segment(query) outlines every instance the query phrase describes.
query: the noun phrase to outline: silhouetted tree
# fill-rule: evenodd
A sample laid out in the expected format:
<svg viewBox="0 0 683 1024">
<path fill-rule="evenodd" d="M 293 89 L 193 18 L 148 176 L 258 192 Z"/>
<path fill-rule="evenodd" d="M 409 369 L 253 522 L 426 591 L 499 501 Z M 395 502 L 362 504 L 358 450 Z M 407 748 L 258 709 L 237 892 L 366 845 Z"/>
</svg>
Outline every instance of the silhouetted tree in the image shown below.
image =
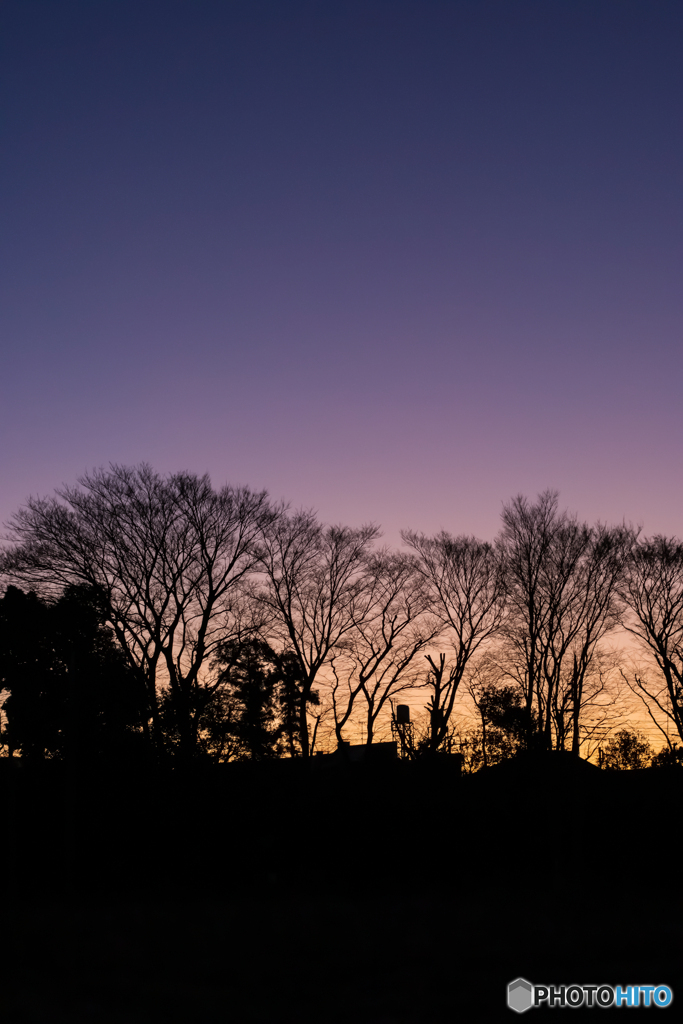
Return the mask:
<svg viewBox="0 0 683 1024">
<path fill-rule="evenodd" d="M 268 583 L 260 592 L 260 600 L 271 616 L 267 629 L 281 649 L 288 650 L 298 667 L 297 678 L 298 741 L 303 758 L 307 758 L 313 749 L 316 732 L 309 738 L 308 709 L 320 671 L 352 629 L 366 617 L 370 601 L 371 581 L 368 575 L 368 561 L 372 543 L 380 532 L 372 525 L 354 529 L 338 526 L 322 527 L 311 512 L 300 512 L 292 516 L 279 515 L 264 533 L 260 559 Z"/>
<path fill-rule="evenodd" d="M 530 731 L 526 708 L 523 704 L 519 689 L 513 686 L 498 686 L 490 684 L 483 686 L 476 694 L 475 701 L 481 720 L 482 759 L 484 768 L 490 763 L 497 763 L 512 756 L 523 746 Z"/>
<path fill-rule="evenodd" d="M 290 757 L 300 757 L 302 753 L 300 739 L 300 696 L 303 685 L 301 666 L 295 654 L 287 650 L 277 655 L 278 699 L 283 745 L 284 752 Z M 321 702 L 318 690 L 312 689 L 309 694 L 309 706 L 320 708 Z"/>
<path fill-rule="evenodd" d="M 369 598 L 364 616 L 355 623 L 354 627 L 338 645 L 332 664 L 334 677 L 331 693 L 337 740 L 340 745 L 343 740 L 342 731 L 351 718 L 357 701 L 362 704 L 367 744 L 372 744 L 377 720 L 392 698 L 415 685 L 414 661 L 417 654 L 422 651 L 440 630 L 440 622 L 428 613 L 429 594 L 413 557 L 381 551 L 368 561 Z"/>
<path fill-rule="evenodd" d="M 471 537 L 453 537 L 443 531 L 433 538 L 407 531 L 402 533 L 403 540 L 416 552 L 418 569 L 422 576 L 430 596 L 432 612 L 439 620 L 451 642 L 454 656 L 446 674 L 446 656 L 428 657 L 431 668 L 430 680 L 433 690 L 429 705 L 430 721 L 430 750 L 437 751 L 449 734 L 451 717 L 457 692 L 472 658 L 483 650 L 488 643 L 501 632 L 505 615 L 505 585 L 494 546 Z"/>
<path fill-rule="evenodd" d="M 679 738 L 683 741 L 683 544 L 678 539 L 657 536 L 633 546 L 628 563 L 628 571 L 622 586 L 622 593 L 628 603 L 630 612 L 625 621 L 625 626 L 651 656 L 663 685 L 651 683 L 641 675 L 636 675 L 634 689 L 643 699 L 655 723 L 669 740 L 667 734 L 651 710 L 655 706 L 673 725 Z"/>
<path fill-rule="evenodd" d="M 276 658 L 271 648 L 262 641 L 254 639 L 245 643 L 230 641 L 219 648 L 216 661 L 221 667 L 219 677 L 222 691 L 229 693 L 236 708 L 231 730 L 239 744 L 241 756 L 256 760 L 261 760 L 278 756 L 280 731 L 278 717 Z"/>
<path fill-rule="evenodd" d="M 458 749 L 462 758 L 462 770 L 464 774 L 472 774 L 478 771 L 484 767 L 483 747 L 482 732 L 481 728 L 470 728 L 458 734 Z"/>
<path fill-rule="evenodd" d="M 663 767 L 670 768 L 672 767 L 679 768 L 683 767 L 683 749 L 674 743 L 663 747 L 654 755 L 651 762 L 651 766 L 660 768 Z"/>
<path fill-rule="evenodd" d="M 0 602 L 0 686 L 9 693 L 3 705 L 7 720 L 5 738 L 11 755 L 17 749 L 28 759 L 56 757 L 77 762 L 110 760 L 142 755 L 141 720 L 144 714 L 134 676 L 105 622 L 106 612 L 101 596 L 90 587 L 69 587 L 57 602 L 47 603 L 32 593 L 26 594 L 11 585 Z"/>
<path fill-rule="evenodd" d="M 287 753 L 293 757 L 300 753 L 297 724 L 298 666 L 289 653 L 278 654 L 264 641 L 253 638 L 244 642 L 230 641 L 220 646 L 215 659 L 215 664 L 219 671 L 219 686 L 216 692 L 223 704 L 230 708 L 230 720 L 226 724 L 227 730 L 233 741 L 232 758 L 256 760 L 271 759 Z M 202 721 L 203 730 L 210 738 L 215 728 Z M 312 690 L 310 701 L 312 705 L 318 704 L 318 693 Z"/>
<path fill-rule="evenodd" d="M 208 478 L 181 473 L 162 478 L 146 465 L 134 468 L 114 466 L 108 471 L 98 470 L 81 478 L 77 487 L 66 487 L 54 498 L 30 499 L 11 521 L 11 537 L 17 546 L 2 557 L 0 568 L 8 577 L 53 594 L 68 585 L 83 584 L 96 588 L 106 607 L 108 620 L 144 692 L 147 712 L 143 726 L 151 731 L 159 750 L 165 745 L 159 698 L 162 685 L 166 688 L 178 734 L 178 749 L 186 759 L 197 749 L 199 716 L 212 694 L 202 675 L 218 643 L 233 631 L 241 586 L 255 565 L 255 542 L 272 515 L 265 494 L 228 486 L 214 492 Z"/>
<path fill-rule="evenodd" d="M 424 682 L 417 684 L 431 691 L 424 709 L 426 716 L 418 715 L 410 730 L 399 728 L 395 712 L 392 713 L 395 734 L 399 737 L 401 755 L 412 760 L 431 759 L 438 755 L 460 753 L 463 741 L 459 730 L 448 719 L 457 687 L 456 665 L 446 666 L 446 654 L 441 653 L 436 658 L 431 655 L 425 655 L 431 667 Z"/>
<path fill-rule="evenodd" d="M 457 662 L 446 669 L 446 655 L 441 652 L 436 660 L 432 655 L 426 655 L 432 671 L 428 674 L 426 684 L 431 691 L 426 708 L 428 715 L 428 728 L 419 745 L 420 752 L 424 754 L 435 753 L 447 746 L 450 752 L 452 741 L 450 722 L 456 694 L 462 677 L 458 670 Z"/>
<path fill-rule="evenodd" d="M 641 734 L 629 729 L 622 729 L 610 738 L 603 751 L 603 767 L 622 770 L 648 767 L 652 761 L 653 753 L 649 740 Z"/>
<path fill-rule="evenodd" d="M 533 728 L 543 747 L 570 748 L 575 755 L 579 754 L 581 713 L 596 697 L 595 691 L 586 692 L 586 682 L 601 640 L 619 624 L 622 605 L 618 592 L 633 534 L 625 528 L 588 527 L 566 512 L 559 513 L 557 492 L 545 491 L 533 506 L 521 495 L 505 506 L 499 548 L 505 575 L 509 612 L 505 627 L 506 648 L 501 658 L 507 662 L 509 674 L 522 688 L 529 729 Z"/>
<path fill-rule="evenodd" d="M 62 742 L 61 729 L 63 725 L 66 694 L 65 666 L 56 661 L 48 618 L 48 606 L 33 593 L 26 594 L 11 585 L 0 602 L 0 687 L 7 695 L 2 706 L 7 720 L 4 738 L 11 756 L 19 749 L 25 758 L 36 759 L 52 756 L 59 751 Z"/>
</svg>

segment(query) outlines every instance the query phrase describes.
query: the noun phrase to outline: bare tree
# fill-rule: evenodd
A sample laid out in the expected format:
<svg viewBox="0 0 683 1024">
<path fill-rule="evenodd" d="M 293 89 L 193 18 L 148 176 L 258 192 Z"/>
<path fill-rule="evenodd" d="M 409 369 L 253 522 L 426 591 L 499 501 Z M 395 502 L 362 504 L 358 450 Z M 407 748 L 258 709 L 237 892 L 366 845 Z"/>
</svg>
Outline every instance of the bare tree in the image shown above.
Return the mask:
<svg viewBox="0 0 683 1024">
<path fill-rule="evenodd" d="M 656 536 L 633 546 L 628 563 L 628 571 L 622 586 L 622 593 L 629 606 L 630 614 L 625 622 L 626 627 L 652 657 L 663 684 L 650 683 L 642 676 L 636 675 L 635 690 L 643 698 L 654 722 L 661 729 L 660 725 L 652 711 L 653 706 L 658 708 L 664 717 L 674 725 L 679 738 L 683 741 L 683 543 L 677 539 Z M 662 730 L 669 743 L 668 733 Z"/>
<path fill-rule="evenodd" d="M 415 686 L 415 656 L 425 648 L 440 630 L 440 624 L 433 615 L 428 614 L 429 594 L 413 557 L 384 550 L 369 559 L 367 568 L 368 596 L 363 615 L 337 647 L 337 652 L 331 663 L 334 677 L 331 695 L 338 744 L 343 742 L 342 731 L 351 719 L 357 700 L 363 705 L 366 744 L 372 744 L 378 718 L 392 698 Z"/>
<path fill-rule="evenodd" d="M 371 601 L 371 579 L 368 574 L 368 563 L 372 544 L 379 534 L 379 528 L 370 525 L 357 529 L 340 526 L 323 527 L 312 512 L 302 511 L 289 516 L 282 514 L 264 533 L 259 561 L 268 581 L 260 593 L 260 601 L 270 612 L 269 635 L 284 649 L 288 649 L 299 665 L 298 700 L 300 743 L 303 758 L 310 757 L 315 741 L 315 732 L 309 737 L 308 708 L 321 670 L 354 627 L 365 620 Z"/>
<path fill-rule="evenodd" d="M 608 528 L 601 525 L 591 528 L 566 512 L 559 513 L 557 492 L 545 491 L 534 506 L 520 495 L 503 508 L 503 528 L 499 544 L 506 580 L 510 612 L 505 631 L 507 670 L 523 690 L 529 733 L 536 733 L 545 748 L 569 748 L 578 756 L 580 745 L 580 715 L 597 693 L 586 691 L 586 681 L 601 640 L 619 624 L 622 605 L 618 592 L 633 534 L 626 527 Z"/>
<path fill-rule="evenodd" d="M 453 652 L 453 661 L 446 676 L 446 657 L 440 654 L 437 662 L 430 654 L 431 678 L 434 689 L 430 703 L 430 749 L 435 752 L 446 738 L 457 692 L 471 659 L 491 640 L 500 633 L 505 617 L 505 587 L 496 550 L 489 544 L 470 537 L 453 537 L 443 531 L 433 538 L 408 531 L 402 533 L 403 541 L 415 551 L 419 570 L 428 589 L 432 610 L 450 639 Z"/>
<path fill-rule="evenodd" d="M 558 494 L 546 490 L 535 505 L 530 505 L 526 498 L 519 496 L 503 509 L 503 529 L 499 545 L 504 566 L 511 615 L 507 623 L 506 636 L 510 669 L 523 690 L 529 733 L 536 715 L 536 729 L 545 736 L 548 746 L 552 719 L 551 713 L 556 669 L 551 656 L 554 631 L 553 624 L 557 621 L 563 583 L 580 556 L 584 535 L 570 529 L 565 535 L 566 547 L 574 549 L 564 552 L 564 564 L 558 564 L 558 541 L 568 519 L 567 515 L 558 516 Z M 545 682 L 550 665 L 550 679 L 548 689 Z M 555 572 L 551 572 L 553 561 L 556 565 Z"/>
<path fill-rule="evenodd" d="M 55 498 L 31 499 L 10 521 L 10 539 L 16 546 L 3 554 L 0 570 L 10 578 L 53 593 L 78 582 L 94 587 L 104 600 L 110 624 L 144 690 L 149 716 L 146 726 L 160 750 L 164 747 L 164 730 L 160 712 L 160 687 L 166 686 L 171 696 L 181 754 L 190 757 L 196 746 L 198 718 L 211 695 L 211 687 L 201 677 L 214 649 L 234 624 L 232 604 L 245 577 L 255 566 L 255 542 L 273 515 L 265 494 L 228 486 L 214 492 L 208 478 L 182 473 L 163 478 L 146 465 L 135 468 L 116 466 L 84 475 L 76 487 L 64 487 Z"/>
<path fill-rule="evenodd" d="M 598 709 L 614 705 L 617 695 L 615 688 L 615 659 L 602 650 L 600 642 L 620 625 L 623 614 L 623 602 L 618 592 L 634 537 L 633 531 L 623 527 L 609 528 L 599 524 L 590 530 L 576 573 L 573 599 L 566 604 L 566 620 L 556 632 L 563 638 L 553 644 L 553 658 L 559 666 L 558 684 L 554 691 L 552 712 L 558 744 L 562 750 L 567 746 L 578 756 L 581 742 L 581 718 L 590 707 L 595 721 Z"/>
</svg>

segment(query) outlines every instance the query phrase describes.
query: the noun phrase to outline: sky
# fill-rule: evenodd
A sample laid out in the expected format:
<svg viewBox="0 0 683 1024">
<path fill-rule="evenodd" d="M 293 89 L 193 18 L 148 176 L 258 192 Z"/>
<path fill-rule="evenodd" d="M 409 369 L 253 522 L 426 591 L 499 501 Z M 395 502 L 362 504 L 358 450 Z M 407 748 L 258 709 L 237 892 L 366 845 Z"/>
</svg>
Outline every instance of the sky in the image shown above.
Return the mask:
<svg viewBox="0 0 683 1024">
<path fill-rule="evenodd" d="M 181 0 L 4 0 L 1 27 L 0 304 L 0 521 L 6 521 L 29 494 L 47 494 L 96 466 L 148 462 L 159 471 L 209 472 L 214 483 L 244 484 L 317 511 L 324 522 L 381 523 L 387 544 L 398 544 L 400 528 L 495 536 L 503 503 L 515 495 L 558 489 L 561 503 L 589 521 L 632 521 L 652 533 L 683 534 L 681 282 L 683 7 L 678 0 L 358 0 Z"/>
</svg>

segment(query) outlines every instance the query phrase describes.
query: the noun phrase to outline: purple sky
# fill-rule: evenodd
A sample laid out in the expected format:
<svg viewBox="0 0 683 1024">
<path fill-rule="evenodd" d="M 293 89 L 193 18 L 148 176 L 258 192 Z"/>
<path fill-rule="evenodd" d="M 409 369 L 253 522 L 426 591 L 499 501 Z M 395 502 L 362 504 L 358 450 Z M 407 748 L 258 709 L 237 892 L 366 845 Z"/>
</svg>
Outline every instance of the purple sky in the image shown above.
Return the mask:
<svg viewBox="0 0 683 1024">
<path fill-rule="evenodd" d="M 5 0 L 2 35 L 2 290 L 0 320 L 0 519 L 5 520 L 29 493 L 47 493 L 93 466 L 147 461 L 160 470 L 209 471 L 215 483 L 243 483 L 319 511 L 325 521 L 380 522 L 391 544 L 402 527 L 495 535 L 502 501 L 551 487 L 586 520 L 637 520 L 647 532 L 683 533 L 681 279 L 683 8 L 679 0 L 623 0 L 274 2 L 211 0 Z"/>
</svg>

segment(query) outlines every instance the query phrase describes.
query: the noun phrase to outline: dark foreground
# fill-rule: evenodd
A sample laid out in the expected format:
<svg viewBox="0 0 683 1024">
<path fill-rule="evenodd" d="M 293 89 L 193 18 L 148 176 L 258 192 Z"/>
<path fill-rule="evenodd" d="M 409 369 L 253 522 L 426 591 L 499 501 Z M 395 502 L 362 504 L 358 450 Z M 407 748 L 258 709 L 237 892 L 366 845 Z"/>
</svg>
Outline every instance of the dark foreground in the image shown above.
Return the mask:
<svg viewBox="0 0 683 1024">
<path fill-rule="evenodd" d="M 682 1001 L 681 848 L 678 830 L 683 782 L 675 772 L 604 773 L 555 758 L 540 764 L 499 769 L 459 780 L 449 765 L 357 766 L 308 774 L 293 763 L 259 767 L 237 766 L 189 777 L 174 775 L 75 777 L 59 770 L 0 774 L 4 812 L 1 1019 L 9 1024 L 140 1024 L 190 1022 L 389 1024 L 518 1019 L 505 1005 L 506 983 L 520 975 L 537 984 L 669 984 L 675 1000 L 663 1019 L 675 1020 Z M 535 1009 L 532 1018 L 571 1011 Z M 580 1016 L 614 1011 L 574 1010 Z"/>
</svg>

